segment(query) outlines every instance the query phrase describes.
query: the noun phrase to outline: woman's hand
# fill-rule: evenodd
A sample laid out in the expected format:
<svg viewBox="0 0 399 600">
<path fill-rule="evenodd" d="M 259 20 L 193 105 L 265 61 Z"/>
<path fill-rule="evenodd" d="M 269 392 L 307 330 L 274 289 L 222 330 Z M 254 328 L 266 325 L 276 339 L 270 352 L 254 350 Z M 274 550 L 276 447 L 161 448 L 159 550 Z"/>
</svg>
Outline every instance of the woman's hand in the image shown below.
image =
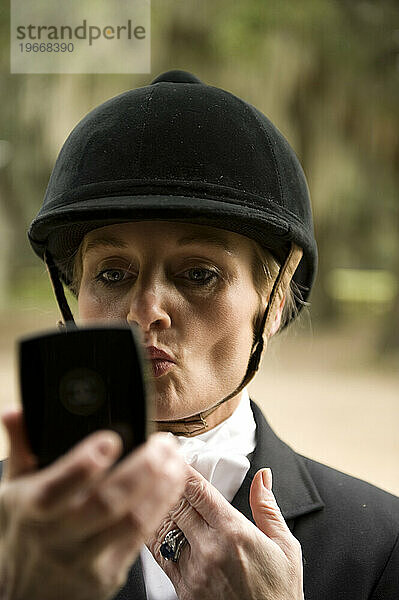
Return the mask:
<svg viewBox="0 0 399 600">
<path fill-rule="evenodd" d="M 301 547 L 298 541 L 289 531 L 271 490 L 271 472 L 268 468 L 258 472 L 253 481 L 250 494 L 250 503 L 257 527 L 228 503 L 221 494 L 198 473 L 190 467 L 190 475 L 187 480 L 183 500 L 168 516 L 149 545 L 154 557 L 174 584 L 179 600 L 284 600 L 303 600 L 302 567 Z M 160 546 L 167 532 L 177 527 L 182 530 L 188 540 L 177 563 L 167 561 L 160 556 Z"/>
<path fill-rule="evenodd" d="M 110 431 L 95 432 L 68 453 L 48 467 L 38 471 L 28 445 L 20 412 L 7 413 L 3 418 L 10 440 L 10 456 L 7 462 L 5 476 L 0 486 L 0 598 L 8 600 L 101 600 L 111 598 L 124 583 L 130 566 L 136 558 L 145 539 L 155 531 L 164 516 L 178 500 L 183 491 L 186 474 L 186 466 L 173 439 L 165 434 L 155 434 L 143 445 L 110 470 L 121 452 L 120 436 Z"/>
</svg>

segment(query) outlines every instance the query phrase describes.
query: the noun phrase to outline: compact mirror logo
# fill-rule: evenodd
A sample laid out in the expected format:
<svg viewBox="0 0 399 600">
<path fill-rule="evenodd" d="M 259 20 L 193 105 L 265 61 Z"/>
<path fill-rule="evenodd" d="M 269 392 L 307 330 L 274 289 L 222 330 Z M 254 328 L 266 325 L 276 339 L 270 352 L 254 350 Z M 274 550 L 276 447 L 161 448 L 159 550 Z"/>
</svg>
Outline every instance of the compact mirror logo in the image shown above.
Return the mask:
<svg viewBox="0 0 399 600">
<path fill-rule="evenodd" d="M 150 73 L 150 0 L 71 0 L 67 2 L 59 0 L 33 0 L 28 3 L 24 0 L 11 0 L 10 69 L 12 73 Z"/>
</svg>

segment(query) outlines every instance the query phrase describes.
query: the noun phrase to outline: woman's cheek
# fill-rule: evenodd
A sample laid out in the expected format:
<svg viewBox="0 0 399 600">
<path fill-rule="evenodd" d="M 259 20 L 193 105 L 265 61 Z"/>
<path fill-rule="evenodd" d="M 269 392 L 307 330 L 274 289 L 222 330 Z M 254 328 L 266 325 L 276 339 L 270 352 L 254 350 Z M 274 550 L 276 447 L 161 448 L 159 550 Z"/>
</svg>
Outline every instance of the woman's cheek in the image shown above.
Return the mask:
<svg viewBox="0 0 399 600">
<path fill-rule="evenodd" d="M 78 305 L 80 318 L 84 320 L 95 320 L 99 319 L 108 320 L 122 317 L 121 316 L 121 312 L 120 302 L 114 301 L 107 295 L 100 295 L 89 289 L 81 289 L 78 300 Z"/>
<path fill-rule="evenodd" d="M 218 364 L 223 365 L 225 369 L 234 368 L 239 368 L 241 363 L 246 363 L 250 352 L 252 339 L 252 324 L 247 309 L 245 312 L 239 305 L 231 303 L 220 307 L 214 307 L 208 312 L 212 314 L 212 327 L 208 327 L 208 350 L 210 354 L 210 359 L 213 364 Z M 207 325 L 211 324 L 208 317 Z"/>
</svg>

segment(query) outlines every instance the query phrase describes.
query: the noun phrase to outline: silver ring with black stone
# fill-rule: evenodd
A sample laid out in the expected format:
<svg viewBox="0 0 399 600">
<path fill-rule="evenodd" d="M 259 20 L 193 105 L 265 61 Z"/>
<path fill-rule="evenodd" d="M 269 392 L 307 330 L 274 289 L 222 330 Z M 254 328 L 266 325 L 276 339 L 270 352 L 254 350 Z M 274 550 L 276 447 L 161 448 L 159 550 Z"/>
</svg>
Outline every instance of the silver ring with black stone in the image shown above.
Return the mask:
<svg viewBox="0 0 399 600">
<path fill-rule="evenodd" d="M 185 544 L 187 540 L 183 533 L 180 529 L 175 529 L 168 532 L 165 537 L 160 547 L 160 552 L 161 556 L 167 560 L 170 560 L 174 562 L 178 562 L 182 549 Z"/>
</svg>

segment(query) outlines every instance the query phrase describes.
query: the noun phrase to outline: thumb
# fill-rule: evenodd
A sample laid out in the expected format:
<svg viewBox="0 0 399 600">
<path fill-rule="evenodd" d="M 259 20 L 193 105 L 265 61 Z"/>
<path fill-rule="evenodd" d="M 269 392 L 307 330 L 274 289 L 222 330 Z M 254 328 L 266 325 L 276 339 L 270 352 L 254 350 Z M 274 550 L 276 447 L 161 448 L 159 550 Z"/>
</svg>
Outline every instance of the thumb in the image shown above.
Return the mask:
<svg viewBox="0 0 399 600">
<path fill-rule="evenodd" d="M 287 540 L 287 536 L 291 537 L 291 533 L 285 521 L 272 491 L 272 473 L 270 468 L 258 470 L 253 480 L 250 491 L 250 504 L 253 516 L 256 524 L 259 529 L 284 550 Z"/>
<path fill-rule="evenodd" d="M 6 479 L 12 479 L 18 476 L 32 472 L 36 467 L 37 462 L 31 450 L 27 436 L 23 417 L 22 410 L 18 409 L 10 409 L 2 414 L 2 422 L 7 432 L 9 441 L 9 457 L 6 462 L 5 475 Z"/>
</svg>

